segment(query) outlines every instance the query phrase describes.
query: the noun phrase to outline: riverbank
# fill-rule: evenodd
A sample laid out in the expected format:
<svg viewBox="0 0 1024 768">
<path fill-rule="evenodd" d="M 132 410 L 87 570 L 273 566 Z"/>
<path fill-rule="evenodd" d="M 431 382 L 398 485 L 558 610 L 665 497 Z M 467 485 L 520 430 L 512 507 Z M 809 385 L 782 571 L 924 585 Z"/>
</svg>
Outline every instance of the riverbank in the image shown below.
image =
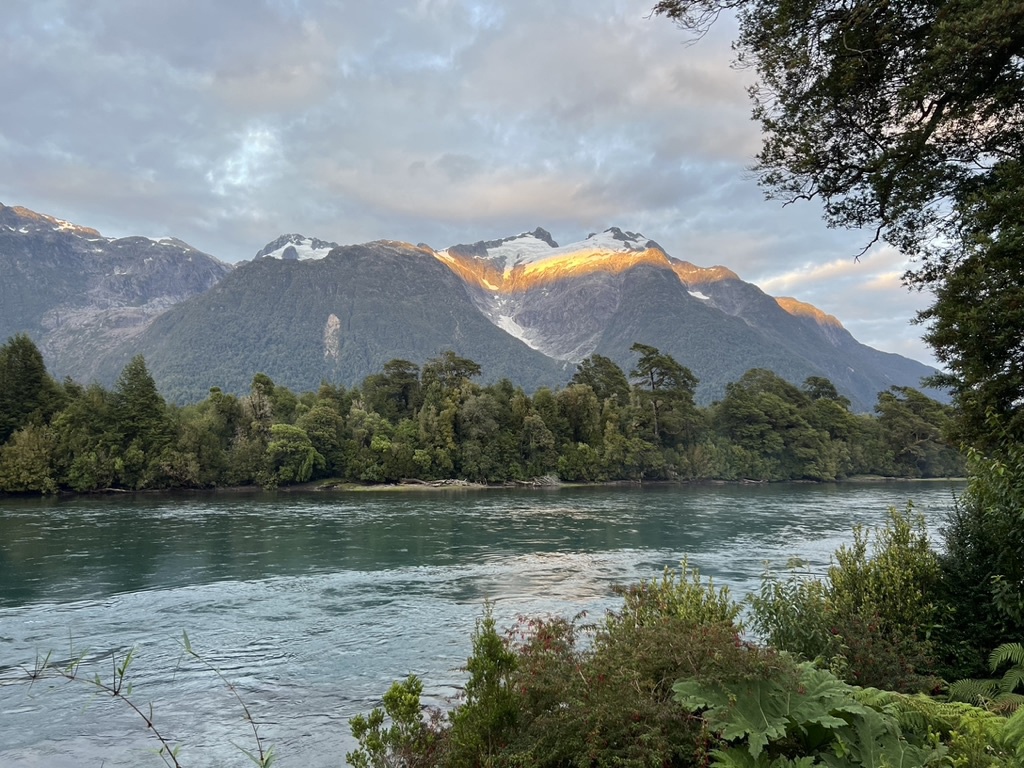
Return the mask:
<svg viewBox="0 0 1024 768">
<path fill-rule="evenodd" d="M 873 475 L 859 475 L 833 481 L 793 480 L 772 482 L 752 479 L 734 480 L 706 479 L 678 481 L 661 480 L 645 481 L 620 480 L 590 483 L 560 481 L 556 476 L 545 476 L 527 481 L 493 484 L 476 483 L 457 479 L 431 481 L 409 480 L 398 483 L 366 484 L 353 483 L 340 480 L 322 480 L 276 489 L 280 491 L 319 491 L 366 492 L 421 491 L 537 489 L 582 488 L 675 487 L 679 486 L 818 485 L 868 484 L 912 482 L 967 482 L 965 477 L 908 478 Z"/>
<path fill-rule="evenodd" d="M 968 479 L 964 477 L 915 478 L 872 475 L 859 475 L 832 481 L 800 480 L 769 481 L 749 479 L 735 480 L 708 479 L 688 480 L 620 480 L 588 483 L 584 482 L 565 482 L 551 475 L 524 481 L 486 484 L 457 479 L 426 481 L 412 479 L 394 483 L 361 484 L 338 479 L 323 479 L 269 489 L 256 485 L 222 486 L 202 488 L 144 489 L 136 490 L 105 488 L 82 492 L 62 490 L 56 494 L 42 495 L 35 493 L 0 493 L 0 499 L 53 498 L 136 495 L 155 496 L 165 495 L 169 496 L 217 494 L 227 495 L 272 493 L 318 493 L 433 492 L 507 490 L 550 490 L 580 488 L 596 488 L 736 486 L 841 485 L 903 483 L 964 483 Z"/>
</svg>

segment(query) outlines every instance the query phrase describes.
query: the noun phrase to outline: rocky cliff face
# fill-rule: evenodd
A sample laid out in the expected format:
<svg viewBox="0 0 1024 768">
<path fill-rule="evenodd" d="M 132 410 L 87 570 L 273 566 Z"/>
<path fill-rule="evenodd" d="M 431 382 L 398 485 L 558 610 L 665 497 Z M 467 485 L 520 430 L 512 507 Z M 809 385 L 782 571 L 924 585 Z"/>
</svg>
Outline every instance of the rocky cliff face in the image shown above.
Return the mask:
<svg viewBox="0 0 1024 768">
<path fill-rule="evenodd" d="M 230 271 L 231 267 L 173 238 L 154 240 L 142 237 L 106 238 L 96 231 L 20 207 L 0 207 L 0 339 L 18 332 L 27 332 L 37 341 L 53 373 L 88 381 L 97 376 L 100 358 L 142 332 L 155 318 L 175 304 L 209 289 Z"/>
</svg>

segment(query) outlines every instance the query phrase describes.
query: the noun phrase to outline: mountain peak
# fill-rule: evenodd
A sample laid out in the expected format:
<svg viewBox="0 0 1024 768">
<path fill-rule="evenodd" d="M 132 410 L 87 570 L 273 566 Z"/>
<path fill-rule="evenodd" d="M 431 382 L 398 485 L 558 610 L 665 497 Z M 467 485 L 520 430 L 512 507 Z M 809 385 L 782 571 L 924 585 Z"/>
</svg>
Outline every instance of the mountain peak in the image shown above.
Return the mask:
<svg viewBox="0 0 1024 768">
<path fill-rule="evenodd" d="M 65 220 L 45 214 L 41 214 L 21 206 L 8 207 L 0 202 L 0 226 L 4 226 L 13 231 L 30 232 L 53 231 L 64 232 L 80 236 L 96 238 L 102 237 L 98 231 L 91 228 L 79 226 Z"/>
<path fill-rule="evenodd" d="M 333 249 L 339 247 L 337 243 L 307 237 L 297 233 L 282 235 L 262 248 L 256 255 L 255 259 L 266 258 L 272 258 L 286 260 L 309 260 L 322 259 Z"/>
<path fill-rule="evenodd" d="M 537 239 L 545 242 L 553 248 L 557 248 L 558 244 L 552 237 L 550 233 L 541 227 L 537 227 L 533 232 L 523 234 L 533 235 L 532 236 Z"/>
<path fill-rule="evenodd" d="M 842 323 L 834 316 L 829 314 L 814 306 L 791 297 L 774 297 L 779 306 L 790 314 L 799 317 L 806 317 L 815 321 L 818 325 L 822 326 L 843 329 Z"/>
<path fill-rule="evenodd" d="M 585 240 L 577 245 L 577 249 L 594 248 L 615 251 L 643 251 L 654 249 L 664 252 L 663 248 L 656 242 L 637 232 L 625 231 L 617 227 L 613 226 L 600 233 L 590 233 Z"/>
</svg>

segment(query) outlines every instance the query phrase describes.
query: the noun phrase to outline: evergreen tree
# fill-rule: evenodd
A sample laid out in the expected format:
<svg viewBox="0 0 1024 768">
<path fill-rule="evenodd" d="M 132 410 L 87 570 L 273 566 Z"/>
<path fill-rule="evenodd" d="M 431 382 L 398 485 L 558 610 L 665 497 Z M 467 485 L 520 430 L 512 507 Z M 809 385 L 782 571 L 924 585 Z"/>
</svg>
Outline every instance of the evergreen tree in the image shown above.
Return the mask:
<svg viewBox="0 0 1024 768">
<path fill-rule="evenodd" d="M 4 442 L 18 429 L 34 421 L 44 424 L 61 405 L 61 394 L 59 386 L 48 374 L 41 353 L 27 334 L 15 334 L 0 349 L 0 445 Z"/>
<path fill-rule="evenodd" d="M 143 356 L 138 354 L 123 369 L 115 388 L 113 396 L 113 415 L 124 445 L 137 441 L 145 451 L 161 448 L 171 440 L 171 424 L 168 417 L 167 406 L 146 366 Z"/>
<path fill-rule="evenodd" d="M 623 370 L 611 359 L 598 354 L 594 354 L 580 362 L 571 380 L 571 384 L 582 384 L 590 386 L 596 396 L 602 403 L 609 398 L 613 398 L 620 407 L 628 404 L 630 389 L 629 382 Z"/>
<path fill-rule="evenodd" d="M 394 359 L 384 364 L 380 373 L 371 374 L 364 379 L 361 389 L 362 397 L 365 405 L 393 423 L 397 423 L 401 418 L 413 418 L 422 401 L 422 394 L 419 376 L 420 370 L 418 366 L 408 360 Z"/>
<path fill-rule="evenodd" d="M 635 343 L 630 350 L 640 355 L 635 368 L 629 374 L 637 383 L 637 390 L 650 417 L 654 445 L 672 445 L 694 439 L 699 417 L 694 401 L 694 395 L 698 380 L 689 369 L 676 361 L 671 355 L 664 354 L 652 346 Z"/>
</svg>

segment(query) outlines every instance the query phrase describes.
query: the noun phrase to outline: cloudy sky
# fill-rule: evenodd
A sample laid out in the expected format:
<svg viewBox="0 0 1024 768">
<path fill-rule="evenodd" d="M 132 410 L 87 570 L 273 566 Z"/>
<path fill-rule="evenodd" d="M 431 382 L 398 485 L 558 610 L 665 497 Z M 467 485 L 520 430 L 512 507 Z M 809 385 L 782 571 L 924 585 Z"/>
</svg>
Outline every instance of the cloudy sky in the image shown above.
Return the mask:
<svg viewBox="0 0 1024 768">
<path fill-rule="evenodd" d="M 765 200 L 748 171 L 760 142 L 744 91 L 751 73 L 730 67 L 733 28 L 727 20 L 692 46 L 669 21 L 648 16 L 654 0 L 183 0 L 34 0 L 5 3 L 0 27 L 0 203 L 24 206 L 114 235 L 176 236 L 227 262 L 247 258 L 281 233 L 296 232 L 346 244 L 384 238 L 426 243 L 436 248 L 543 228 L 564 244 L 612 226 L 644 233 L 674 256 L 702 266 L 724 264 L 773 295 L 794 296 L 837 316 L 859 341 L 933 363 L 910 320 L 928 299 L 899 285 L 906 264 L 893 250 L 877 246 L 857 262 L 852 258 L 868 239 L 863 233 L 826 230 L 813 203 L 787 207 Z"/>
</svg>

